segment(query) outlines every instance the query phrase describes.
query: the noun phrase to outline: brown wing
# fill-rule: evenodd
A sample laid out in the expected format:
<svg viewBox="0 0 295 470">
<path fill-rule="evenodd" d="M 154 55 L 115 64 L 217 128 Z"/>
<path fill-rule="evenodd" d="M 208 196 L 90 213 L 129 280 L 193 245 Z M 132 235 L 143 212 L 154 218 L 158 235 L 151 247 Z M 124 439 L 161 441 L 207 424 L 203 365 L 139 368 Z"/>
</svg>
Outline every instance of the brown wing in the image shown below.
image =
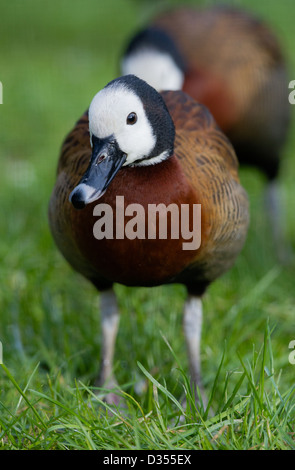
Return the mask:
<svg viewBox="0 0 295 470">
<path fill-rule="evenodd" d="M 196 281 L 213 280 L 230 268 L 233 264 L 245 241 L 249 222 L 248 201 L 246 193 L 239 182 L 238 173 L 238 162 L 233 147 L 223 132 L 219 129 L 211 115 L 203 105 L 197 103 L 189 96 L 181 92 L 162 92 L 163 95 L 176 127 L 175 153 L 189 182 L 195 191 L 202 207 L 202 244 L 189 268 L 180 276 L 193 289 Z"/>
<path fill-rule="evenodd" d="M 49 222 L 52 234 L 57 245 L 63 255 L 72 266 L 76 270 L 92 281 L 94 274 L 90 264 L 81 253 L 75 237 L 75 228 L 76 220 L 73 216 L 73 208 L 68 199 L 70 193 L 77 184 L 86 170 L 90 160 L 91 154 L 91 150 L 89 134 L 88 110 L 79 120 L 65 139 L 62 146 L 58 163 L 57 174 L 57 179 L 51 197 L 49 205 Z M 97 281 L 102 289 L 111 285 L 103 279 L 98 279 L 96 272 Z"/>
</svg>

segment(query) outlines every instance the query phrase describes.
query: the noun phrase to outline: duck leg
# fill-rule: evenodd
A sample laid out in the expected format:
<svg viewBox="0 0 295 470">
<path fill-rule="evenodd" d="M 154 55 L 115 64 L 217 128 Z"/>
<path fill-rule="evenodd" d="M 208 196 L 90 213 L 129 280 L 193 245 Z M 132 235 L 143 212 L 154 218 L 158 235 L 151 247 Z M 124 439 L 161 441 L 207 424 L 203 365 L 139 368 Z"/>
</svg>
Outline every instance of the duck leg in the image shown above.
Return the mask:
<svg viewBox="0 0 295 470">
<path fill-rule="evenodd" d="M 119 310 L 115 293 L 114 293 L 113 289 L 101 292 L 100 299 L 101 322 L 102 334 L 102 347 L 100 369 L 100 373 L 98 381 L 98 386 L 102 387 L 106 387 L 109 389 L 116 387 L 117 383 L 113 371 L 113 362 L 115 347 L 115 343 L 119 325 Z M 105 401 L 110 404 L 119 404 L 120 397 L 114 393 L 110 392 L 104 398 Z"/>
<path fill-rule="evenodd" d="M 184 307 L 183 328 L 186 341 L 189 364 L 191 383 L 197 402 L 197 386 L 199 389 L 205 406 L 206 400 L 201 378 L 201 370 L 200 347 L 201 341 L 202 319 L 202 301 L 200 297 L 189 294 Z"/>
<path fill-rule="evenodd" d="M 293 257 L 293 255 L 291 246 L 288 242 L 285 235 L 284 218 L 283 210 L 280 198 L 279 188 L 277 179 L 273 179 L 268 181 L 265 190 L 265 202 L 269 220 L 270 222 L 273 235 L 276 253 L 279 262 L 283 264 L 289 264 Z"/>
</svg>

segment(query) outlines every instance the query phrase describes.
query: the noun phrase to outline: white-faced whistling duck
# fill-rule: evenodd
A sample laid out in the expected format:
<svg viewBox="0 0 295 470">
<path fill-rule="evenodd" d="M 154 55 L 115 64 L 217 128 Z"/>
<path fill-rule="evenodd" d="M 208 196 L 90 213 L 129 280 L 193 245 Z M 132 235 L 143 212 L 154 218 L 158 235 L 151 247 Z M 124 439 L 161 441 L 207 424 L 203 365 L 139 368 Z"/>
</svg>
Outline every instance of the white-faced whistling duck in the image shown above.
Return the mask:
<svg viewBox="0 0 295 470">
<path fill-rule="evenodd" d="M 86 277 L 100 291 L 102 324 L 102 353 L 99 385 L 107 384 L 110 388 L 116 383 L 112 372 L 115 341 L 118 328 L 119 314 L 115 295 L 112 288 L 115 282 L 128 286 L 156 286 L 164 284 L 179 283 L 186 286 L 188 294 L 184 309 L 184 332 L 187 344 L 190 373 L 193 385 L 201 388 L 200 365 L 200 346 L 202 315 L 202 297 L 209 285 L 233 265 L 245 241 L 248 224 L 248 198 L 238 178 L 238 162 L 231 143 L 219 128 L 208 110 L 181 91 L 158 92 L 144 81 L 132 75 L 114 79 L 95 95 L 88 110 L 80 119 L 64 141 L 58 165 L 57 180 L 50 200 L 49 215 L 51 230 L 58 248 L 74 269 Z M 184 207 L 189 220 L 190 238 L 198 231 L 201 242 L 186 246 L 189 237 L 181 231 L 171 232 L 182 224 Z M 103 213 L 109 215 L 100 234 L 94 235 L 95 224 Z M 149 224 L 149 207 L 157 207 L 156 219 L 157 231 Z M 201 207 L 200 227 L 194 226 L 194 209 Z M 159 234 L 159 228 L 165 217 L 168 228 L 166 238 Z M 118 214 L 118 203 L 125 212 L 124 220 Z M 127 232 L 127 224 L 131 223 L 134 227 Z M 135 212 L 136 224 L 131 221 Z M 114 400 L 114 394 L 106 397 Z"/>
</svg>

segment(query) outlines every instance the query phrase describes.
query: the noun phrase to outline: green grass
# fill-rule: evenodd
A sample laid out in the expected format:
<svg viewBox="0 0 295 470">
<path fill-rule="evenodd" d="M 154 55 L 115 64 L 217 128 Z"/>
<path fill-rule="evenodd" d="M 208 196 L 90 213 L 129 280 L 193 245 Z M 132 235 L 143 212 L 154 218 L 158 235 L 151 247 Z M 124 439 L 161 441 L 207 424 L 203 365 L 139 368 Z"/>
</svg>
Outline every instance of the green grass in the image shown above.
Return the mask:
<svg viewBox="0 0 295 470">
<path fill-rule="evenodd" d="M 210 409 L 194 407 L 188 383 L 186 353 L 182 331 L 182 309 L 186 291 L 180 286 L 165 286 L 153 289 L 132 289 L 117 285 L 116 289 L 122 314 L 115 361 L 116 372 L 127 409 L 110 412 L 93 386 L 100 358 L 100 327 L 97 294 L 92 286 L 73 272 L 58 252 L 49 233 L 47 211 L 61 141 L 75 121 L 86 108 L 94 94 L 118 73 L 117 60 L 126 37 L 163 3 L 132 1 L 63 1 L 12 0 L 1 5 L 1 55 L 0 80 L 3 85 L 3 103 L 0 107 L 1 209 L 0 236 L 0 337 L 3 347 L 3 364 L 0 370 L 0 449 L 295 449 L 294 366 L 289 361 L 289 342 L 295 339 L 294 316 L 294 265 L 278 266 L 263 209 L 263 178 L 253 170 L 241 170 L 241 178 L 249 194 L 251 205 L 251 225 L 246 245 L 234 268 L 211 287 L 204 301 L 204 329 L 202 339 L 202 368 Z M 290 63 L 290 79 L 295 79 L 295 60 L 292 56 L 295 37 L 293 25 L 295 12 L 292 0 L 248 1 L 237 2 L 265 17 L 279 33 Z M 294 247 L 295 238 L 294 137 L 294 121 L 284 155 L 281 188 L 286 207 L 287 233 Z M 184 395 L 190 404 L 186 412 L 181 408 Z"/>
</svg>

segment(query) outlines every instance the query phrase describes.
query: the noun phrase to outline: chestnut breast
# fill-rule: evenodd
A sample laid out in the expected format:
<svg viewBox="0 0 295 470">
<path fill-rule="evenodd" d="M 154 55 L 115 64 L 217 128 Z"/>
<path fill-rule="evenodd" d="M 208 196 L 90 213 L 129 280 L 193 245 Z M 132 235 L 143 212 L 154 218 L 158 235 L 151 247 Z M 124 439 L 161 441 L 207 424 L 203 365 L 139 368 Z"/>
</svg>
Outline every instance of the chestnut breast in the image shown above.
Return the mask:
<svg viewBox="0 0 295 470">
<path fill-rule="evenodd" d="M 99 200 L 80 211 L 71 208 L 71 215 L 74 237 L 80 252 L 87 259 L 99 276 L 111 281 L 122 283 L 126 285 L 156 285 L 170 280 L 188 266 L 195 256 L 195 250 L 188 250 L 183 248 L 189 239 L 183 237 L 181 231 L 181 205 L 188 205 L 188 230 L 193 231 L 192 223 L 196 222 L 192 214 L 193 204 L 200 203 L 196 193 L 190 185 L 184 174 L 177 158 L 173 156 L 168 160 L 158 165 L 143 167 L 122 168 L 111 184 L 103 197 Z M 152 207 L 162 204 L 162 209 L 157 215 L 156 238 L 151 238 Z M 97 229 L 101 234 L 102 240 L 94 237 L 95 223 L 102 219 L 92 214 L 100 211 L 106 225 L 97 224 Z M 162 231 L 163 239 L 159 238 L 160 223 L 167 221 L 167 231 Z M 165 209 L 174 204 L 174 215 L 172 220 L 170 211 Z M 179 237 L 171 238 L 171 226 Z M 107 233 L 103 234 L 106 229 Z"/>
</svg>

